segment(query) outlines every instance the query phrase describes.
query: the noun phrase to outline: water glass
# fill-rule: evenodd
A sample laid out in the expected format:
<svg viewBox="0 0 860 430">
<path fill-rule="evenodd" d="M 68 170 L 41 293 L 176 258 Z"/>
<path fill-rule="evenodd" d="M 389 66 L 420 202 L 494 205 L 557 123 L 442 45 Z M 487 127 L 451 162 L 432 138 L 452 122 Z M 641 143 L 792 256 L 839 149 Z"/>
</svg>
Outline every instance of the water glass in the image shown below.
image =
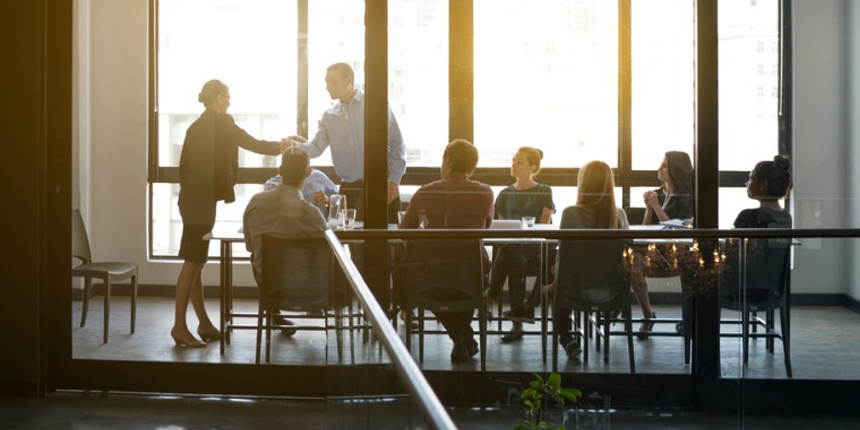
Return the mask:
<svg viewBox="0 0 860 430">
<path fill-rule="evenodd" d="M 335 194 L 331 196 L 330 195 L 328 221 L 331 226 L 343 226 L 343 211 L 347 209 L 346 197 L 345 195 Z"/>
<path fill-rule="evenodd" d="M 535 217 L 531 216 L 524 216 L 520 219 L 525 227 L 533 227 L 535 223 Z"/>
<path fill-rule="evenodd" d="M 398 211 L 397 214 L 398 225 L 401 225 L 406 212 L 407 211 Z"/>
<path fill-rule="evenodd" d="M 357 211 L 356 209 L 346 209 L 342 212 L 343 216 L 343 227 L 346 229 L 353 229 L 355 226 Z"/>
</svg>

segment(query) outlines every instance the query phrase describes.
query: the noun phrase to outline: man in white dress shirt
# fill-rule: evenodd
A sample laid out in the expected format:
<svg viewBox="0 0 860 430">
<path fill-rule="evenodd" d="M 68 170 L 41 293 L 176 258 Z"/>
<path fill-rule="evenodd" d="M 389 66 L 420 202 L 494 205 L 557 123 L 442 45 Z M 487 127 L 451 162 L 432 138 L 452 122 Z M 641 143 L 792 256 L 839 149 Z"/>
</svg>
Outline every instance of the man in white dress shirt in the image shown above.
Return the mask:
<svg viewBox="0 0 860 430">
<path fill-rule="evenodd" d="M 358 218 L 363 219 L 364 182 L 364 94 L 354 86 L 354 71 L 347 63 L 337 63 L 327 68 L 326 87 L 332 99 L 338 101 L 335 105 L 325 111 L 319 122 L 318 131 L 310 142 L 300 136 L 291 136 L 287 138 L 296 146 L 305 150 L 312 159 L 324 154 L 326 148 L 331 147 L 333 167 L 341 180 L 340 193 L 347 195 L 347 203 L 349 207 L 358 209 Z M 389 222 L 397 222 L 396 214 L 400 209 L 399 184 L 406 169 L 405 148 L 399 127 L 392 112 L 389 107 L 388 116 L 388 184 Z"/>
</svg>

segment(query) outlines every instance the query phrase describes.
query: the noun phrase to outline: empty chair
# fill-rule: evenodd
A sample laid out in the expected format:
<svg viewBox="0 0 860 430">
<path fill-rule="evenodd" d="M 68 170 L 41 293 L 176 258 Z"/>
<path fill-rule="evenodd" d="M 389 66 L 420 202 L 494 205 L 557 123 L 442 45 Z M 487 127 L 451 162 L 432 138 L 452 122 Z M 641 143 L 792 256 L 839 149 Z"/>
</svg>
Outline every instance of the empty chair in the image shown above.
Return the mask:
<svg viewBox="0 0 860 430">
<path fill-rule="evenodd" d="M 728 260 L 729 266 L 722 272 L 720 286 L 720 307 L 740 312 L 743 342 L 743 364 L 747 365 L 749 354 L 749 338 L 766 338 L 767 351 L 774 352 L 773 339 L 778 338 L 782 340 L 787 376 L 792 377 L 790 354 L 790 256 L 791 239 L 744 239 L 739 246 L 733 246 L 729 252 L 733 254 Z M 765 333 L 750 333 L 750 325 L 764 325 Z M 775 330 L 774 312 L 779 312 L 781 330 L 778 334 Z M 766 312 L 766 320 L 750 317 L 757 312 Z"/>
<path fill-rule="evenodd" d="M 256 362 L 260 364 L 262 330 L 265 319 L 266 333 L 266 361 L 270 362 L 272 321 L 277 310 L 308 312 L 317 312 L 334 308 L 337 328 L 338 356 L 342 360 L 342 309 L 350 304 L 345 285 L 345 279 L 340 271 L 335 271 L 334 256 L 325 238 L 295 239 L 288 239 L 265 235 L 263 239 L 259 310 L 257 329 Z M 319 330 L 319 327 L 288 326 L 297 330 Z"/>
<path fill-rule="evenodd" d="M 417 308 L 419 319 L 418 329 L 419 337 L 419 361 L 423 363 L 424 329 L 424 310 L 430 310 L 444 323 L 449 335 L 456 344 L 451 358 L 457 360 L 469 358 L 457 356 L 457 346 L 459 342 L 461 348 L 468 348 L 468 343 L 474 343 L 470 324 L 475 308 L 479 311 L 480 349 L 481 370 L 485 370 L 486 362 L 486 342 L 487 334 L 485 272 L 483 252 L 480 239 L 435 240 L 408 240 L 403 264 L 406 274 L 404 297 L 404 307 L 408 309 Z M 411 312 L 407 312 L 406 328 L 407 332 L 406 345 L 411 347 Z"/>
<path fill-rule="evenodd" d="M 104 325 L 103 342 L 108 343 L 110 315 L 110 302 L 112 286 L 114 282 L 131 278 L 131 312 L 130 331 L 133 335 L 135 330 L 138 278 L 138 269 L 136 264 L 119 262 L 93 262 L 87 233 L 79 210 L 72 210 L 72 256 L 83 262 L 72 269 L 72 276 L 84 278 L 83 305 L 80 327 L 85 327 L 93 278 L 102 280 L 104 287 Z"/>
<path fill-rule="evenodd" d="M 630 242 L 622 240 L 580 241 L 562 240 L 559 247 L 558 276 L 553 303 L 553 370 L 557 370 L 557 360 L 559 337 L 569 330 L 569 315 L 564 315 L 572 310 L 587 314 L 595 313 L 603 326 L 602 330 L 598 328 L 597 343 L 602 333 L 604 362 L 608 362 L 610 332 L 609 328 L 612 312 L 621 311 L 627 337 L 630 372 L 635 373 L 631 311 L 631 305 L 635 299 L 631 290 L 628 269 L 624 254 Z M 583 348 L 585 352 L 584 361 L 588 362 L 588 347 L 583 341 Z M 588 328 L 576 333 L 582 341 Z"/>
</svg>

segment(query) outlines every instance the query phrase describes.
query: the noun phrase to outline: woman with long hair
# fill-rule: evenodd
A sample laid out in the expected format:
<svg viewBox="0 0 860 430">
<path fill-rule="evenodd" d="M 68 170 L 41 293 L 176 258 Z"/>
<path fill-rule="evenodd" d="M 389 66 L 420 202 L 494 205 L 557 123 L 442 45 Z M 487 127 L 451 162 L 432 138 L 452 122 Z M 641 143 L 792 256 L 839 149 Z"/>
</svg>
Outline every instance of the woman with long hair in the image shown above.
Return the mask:
<svg viewBox="0 0 860 430">
<path fill-rule="evenodd" d="M 647 191 L 643 195 L 646 210 L 643 221 L 643 225 L 657 224 L 675 219 L 691 219 L 694 215 L 693 182 L 693 169 L 689 154 L 679 151 L 667 151 L 659 168 L 657 176 L 662 183 L 661 187 L 656 190 Z M 642 310 L 644 320 L 639 328 L 638 337 L 642 339 L 647 339 L 653 327 L 654 323 L 650 320 L 657 317 L 650 304 L 646 279 L 646 271 L 648 276 L 661 277 L 671 276 L 678 271 L 670 266 L 667 258 L 652 258 L 650 267 L 645 265 L 645 256 L 637 252 L 634 261 L 634 270 L 631 276 L 631 285 Z M 654 252 L 663 254 L 664 250 L 658 246 Z"/>
<path fill-rule="evenodd" d="M 625 211 L 616 205 L 613 175 L 611 169 L 604 161 L 591 161 L 583 166 L 580 170 L 577 183 L 577 200 L 576 205 L 564 209 L 561 222 L 561 229 L 628 229 L 629 225 Z M 559 316 L 560 332 L 559 341 L 570 359 L 582 352 L 579 343 L 570 333 L 571 323 L 569 310 L 563 310 Z M 555 286 L 557 279 L 551 284 L 545 288 L 545 293 L 549 293 Z"/>
<path fill-rule="evenodd" d="M 208 258 L 209 240 L 203 238 L 215 225 L 217 201 L 228 203 L 235 201 L 234 187 L 238 179 L 238 147 L 261 154 L 280 155 L 281 149 L 288 145 L 284 142 L 268 142 L 255 139 L 237 125 L 227 111 L 230 105 L 229 88 L 218 79 L 206 82 L 198 96 L 198 100 L 206 109 L 195 122 L 188 128 L 180 157 L 179 170 L 180 191 L 178 203 L 183 226 L 179 255 L 184 261 L 178 277 L 176 289 L 175 322 L 170 334 L 177 346 L 202 347 L 206 345 L 205 341 L 219 340 L 221 334 L 209 318 L 205 308 L 201 277 L 201 271 Z M 193 306 L 199 322 L 197 333 L 203 341 L 197 339 L 187 328 L 186 316 L 189 300 Z"/>
<path fill-rule="evenodd" d="M 667 151 L 658 170 L 658 178 L 662 183 L 661 187 L 656 190 L 649 190 L 642 195 L 646 208 L 643 225 L 656 224 L 674 219 L 688 219 L 693 218 L 693 169 L 689 154 L 679 151 Z"/>
</svg>

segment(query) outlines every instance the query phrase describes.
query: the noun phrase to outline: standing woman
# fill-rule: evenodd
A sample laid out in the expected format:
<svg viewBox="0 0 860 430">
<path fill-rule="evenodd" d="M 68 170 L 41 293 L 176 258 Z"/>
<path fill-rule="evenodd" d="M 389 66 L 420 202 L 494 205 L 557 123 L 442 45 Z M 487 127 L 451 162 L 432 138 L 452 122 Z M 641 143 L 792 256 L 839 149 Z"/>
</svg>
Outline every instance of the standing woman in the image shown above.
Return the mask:
<svg viewBox="0 0 860 430">
<path fill-rule="evenodd" d="M 693 182 L 693 169 L 689 154 L 679 151 L 667 151 L 658 171 L 658 179 L 663 183 L 659 189 L 645 192 L 643 198 L 646 206 L 646 210 L 643 221 L 643 225 L 657 224 L 674 219 L 689 219 L 694 217 Z M 652 309 L 649 298 L 646 276 L 659 277 L 671 276 L 677 272 L 669 263 L 669 258 L 652 258 L 652 264 L 646 268 L 644 255 L 637 252 L 634 262 L 634 270 L 631 276 L 631 285 L 641 307 L 644 321 L 640 327 L 637 336 L 641 339 L 647 339 L 655 324 L 650 320 L 656 317 L 656 313 Z M 663 256 L 665 248 L 657 247 L 655 251 Z"/>
<path fill-rule="evenodd" d="M 178 203 L 183 226 L 179 255 L 184 261 L 177 281 L 176 294 L 175 322 L 170 334 L 178 346 L 201 347 L 207 345 L 194 337 L 187 327 L 186 318 L 188 304 L 190 299 L 199 321 L 197 332 L 203 341 L 219 340 L 221 334 L 208 317 L 205 307 L 201 278 L 201 271 L 208 257 L 209 240 L 202 237 L 211 230 L 215 223 L 217 202 L 223 200 L 226 204 L 235 201 L 234 187 L 238 179 L 238 146 L 259 154 L 279 155 L 282 144 L 257 140 L 235 124 L 233 118 L 226 113 L 231 102 L 228 87 L 219 80 L 209 80 L 204 85 L 197 99 L 207 108 L 187 131 L 179 162 L 180 190 Z"/>
<path fill-rule="evenodd" d="M 505 318 L 511 320 L 513 324 L 511 332 L 502 337 L 502 343 L 509 343 L 522 339 L 522 322 L 534 323 L 534 309 L 540 299 L 540 289 L 534 288 L 527 301 L 525 295 L 527 267 L 540 267 L 540 246 L 528 244 L 508 244 L 502 246 L 493 261 L 491 289 L 496 297 L 500 299 L 502 286 L 507 278 L 509 287 L 511 310 L 503 314 Z M 551 187 L 535 182 L 534 177 L 539 171 L 543 154 L 541 150 L 530 147 L 521 147 L 512 159 L 510 174 L 516 182 L 501 191 L 495 203 L 495 213 L 497 219 L 519 220 L 523 217 L 530 216 L 540 223 L 548 225 L 555 210 Z M 534 286 L 541 285 L 540 274 Z"/>
</svg>

